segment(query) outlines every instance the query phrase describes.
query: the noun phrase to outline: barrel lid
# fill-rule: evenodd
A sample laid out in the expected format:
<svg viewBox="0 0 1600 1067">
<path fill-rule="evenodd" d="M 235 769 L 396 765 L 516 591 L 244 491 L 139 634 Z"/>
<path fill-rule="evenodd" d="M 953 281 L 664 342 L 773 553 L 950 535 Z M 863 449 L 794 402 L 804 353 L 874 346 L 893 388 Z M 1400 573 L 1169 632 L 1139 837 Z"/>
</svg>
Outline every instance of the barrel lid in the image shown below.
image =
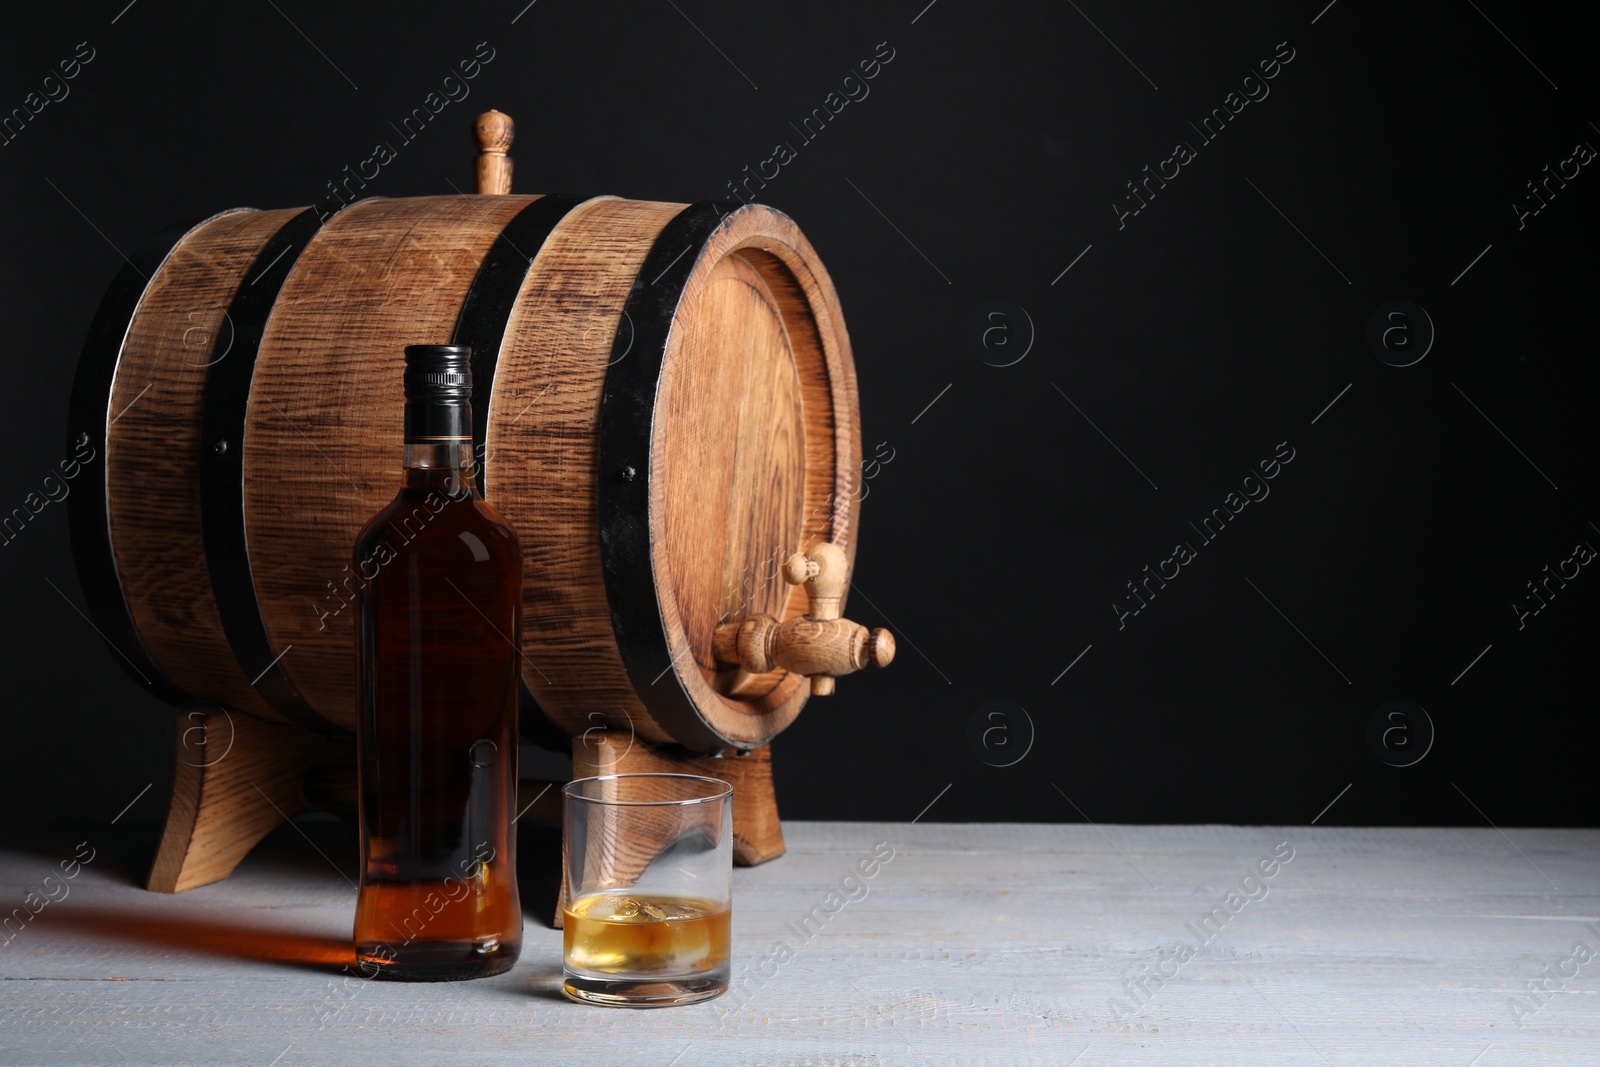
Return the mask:
<svg viewBox="0 0 1600 1067">
<path fill-rule="evenodd" d="M 693 204 L 665 227 L 645 263 L 625 313 L 632 334 L 615 339 L 630 350 L 609 368 L 602 411 L 600 499 L 602 555 L 619 648 L 639 698 L 676 742 L 699 750 L 762 745 L 793 720 L 808 696 L 807 679 L 779 670 L 758 674 L 718 661 L 712 645 L 716 626 L 761 613 L 782 620 L 807 613 L 807 594 L 783 579 L 784 559 L 821 541 L 834 541 L 854 557 L 854 473 L 860 468 L 853 366 L 835 293 L 820 262 L 791 219 L 764 205 Z"/>
</svg>

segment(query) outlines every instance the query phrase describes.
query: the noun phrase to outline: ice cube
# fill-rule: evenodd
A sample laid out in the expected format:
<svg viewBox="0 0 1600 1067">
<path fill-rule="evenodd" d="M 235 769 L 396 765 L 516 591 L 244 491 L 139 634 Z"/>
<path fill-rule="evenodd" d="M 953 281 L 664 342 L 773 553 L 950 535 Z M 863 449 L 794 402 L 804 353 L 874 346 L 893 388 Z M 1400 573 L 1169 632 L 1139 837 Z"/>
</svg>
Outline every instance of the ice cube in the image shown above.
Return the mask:
<svg viewBox="0 0 1600 1067">
<path fill-rule="evenodd" d="M 674 920 L 690 919 L 703 917 L 703 913 L 694 908 L 678 904 L 663 901 L 655 905 L 656 909 L 662 913 L 665 919 Z"/>
</svg>

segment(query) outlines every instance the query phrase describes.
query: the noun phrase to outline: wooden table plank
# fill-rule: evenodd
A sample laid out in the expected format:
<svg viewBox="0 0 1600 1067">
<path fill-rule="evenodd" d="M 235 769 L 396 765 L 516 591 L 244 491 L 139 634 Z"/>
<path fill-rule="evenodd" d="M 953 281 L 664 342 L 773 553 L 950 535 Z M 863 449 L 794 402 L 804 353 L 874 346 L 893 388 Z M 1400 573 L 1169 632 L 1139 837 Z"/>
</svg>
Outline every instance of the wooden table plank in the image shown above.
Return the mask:
<svg viewBox="0 0 1600 1067">
<path fill-rule="evenodd" d="M 479 982 L 423 985 L 368 982 L 338 972 L 350 957 L 352 831 L 341 823 L 311 819 L 273 835 L 227 882 L 168 897 L 139 890 L 113 861 L 97 856 L 0 949 L 0 1063 L 33 1064 L 585 1063 L 630 1064 L 1147 1064 L 1600 1064 L 1600 959 L 1562 964 L 1579 942 L 1600 953 L 1600 830 L 1259 827 L 786 823 L 787 857 L 735 875 L 735 991 L 705 1005 L 649 1012 L 572 1005 L 558 994 L 561 935 L 543 925 L 549 902 L 529 898 L 524 956 L 512 973 Z M 0 905 L 17 908 L 73 850 L 80 832 L 0 850 Z M 1291 847 L 1293 858 L 1245 885 L 1233 912 L 1227 899 L 1262 858 Z M 894 858 L 863 880 L 854 865 L 877 847 Z M 1163 964 L 1160 952 L 1187 944 L 1201 948 L 1195 958 Z M 1525 990 L 1549 965 L 1551 992 L 1534 1001 Z M 1512 997 L 1531 1009 L 1520 1028 Z"/>
</svg>

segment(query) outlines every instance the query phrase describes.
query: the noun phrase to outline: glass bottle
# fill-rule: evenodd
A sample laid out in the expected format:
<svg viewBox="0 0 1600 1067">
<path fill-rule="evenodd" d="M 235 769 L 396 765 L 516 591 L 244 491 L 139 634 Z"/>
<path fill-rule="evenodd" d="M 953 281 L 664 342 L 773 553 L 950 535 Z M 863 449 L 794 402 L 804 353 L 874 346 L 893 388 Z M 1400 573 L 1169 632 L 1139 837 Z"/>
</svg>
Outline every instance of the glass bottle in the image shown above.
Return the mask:
<svg viewBox="0 0 1600 1067">
<path fill-rule="evenodd" d="M 521 946 L 522 917 L 516 881 L 514 814 L 517 777 L 522 555 L 516 534 L 484 500 L 476 488 L 472 440 L 470 347 L 419 344 L 407 347 L 405 373 L 405 464 L 401 488 L 393 501 L 369 520 L 355 544 L 358 622 L 358 731 L 361 882 L 353 932 L 362 973 L 417 980 L 458 980 L 499 974 L 513 966 Z"/>
</svg>

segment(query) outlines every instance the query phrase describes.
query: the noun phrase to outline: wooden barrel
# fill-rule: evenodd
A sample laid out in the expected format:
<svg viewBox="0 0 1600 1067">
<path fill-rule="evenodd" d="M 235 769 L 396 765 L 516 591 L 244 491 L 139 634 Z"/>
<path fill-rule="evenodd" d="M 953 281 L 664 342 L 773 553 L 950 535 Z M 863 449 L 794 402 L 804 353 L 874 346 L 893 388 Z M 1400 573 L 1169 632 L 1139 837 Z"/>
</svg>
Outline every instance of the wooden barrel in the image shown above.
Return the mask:
<svg viewBox="0 0 1600 1067">
<path fill-rule="evenodd" d="M 836 291 L 814 251 L 790 218 L 764 205 L 509 195 L 364 199 L 322 219 L 316 209 L 230 211 L 161 234 L 140 250 L 110 288 L 92 324 L 75 382 L 69 435 L 103 453 L 102 470 L 70 499 L 73 545 L 95 622 L 135 679 L 171 701 L 195 700 L 330 732 L 354 729 L 354 540 L 365 519 L 394 496 L 402 463 L 402 347 L 417 342 L 474 346 L 474 414 L 482 489 L 525 545 L 523 680 L 538 709 L 569 735 L 603 724 L 703 752 L 763 745 L 795 719 L 809 693 L 805 678 L 776 669 L 761 675 L 716 661 L 715 627 L 760 612 L 785 620 L 807 612 L 807 594 L 782 577 L 784 557 L 832 541 L 854 559 L 860 443 L 853 361 Z"/>
</svg>

